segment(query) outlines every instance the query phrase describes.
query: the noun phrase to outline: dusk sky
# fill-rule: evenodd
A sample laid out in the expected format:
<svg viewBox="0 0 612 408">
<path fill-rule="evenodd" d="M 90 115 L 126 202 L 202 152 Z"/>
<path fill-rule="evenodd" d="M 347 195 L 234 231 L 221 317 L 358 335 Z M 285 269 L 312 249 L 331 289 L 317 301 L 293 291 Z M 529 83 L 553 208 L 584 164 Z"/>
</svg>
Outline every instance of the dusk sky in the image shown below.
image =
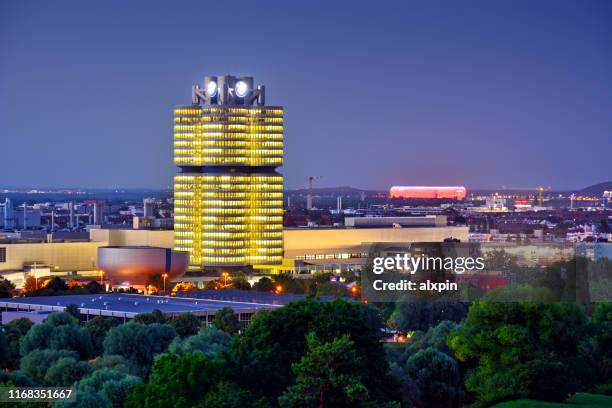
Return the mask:
<svg viewBox="0 0 612 408">
<path fill-rule="evenodd" d="M 38 1 L 6 0 L 0 2 L 0 132 L 2 164 L 0 187 L 162 188 L 170 185 L 176 169 L 172 162 L 172 106 L 190 103 L 192 84 L 201 83 L 205 74 L 251 75 L 267 88 L 267 103 L 285 106 L 285 188 L 305 187 L 307 175 L 324 176 L 317 185 L 385 189 L 392 185 L 465 185 L 469 188 L 532 187 L 543 185 L 558 189 L 574 189 L 612 179 L 612 0 L 387 1 Z"/>
</svg>

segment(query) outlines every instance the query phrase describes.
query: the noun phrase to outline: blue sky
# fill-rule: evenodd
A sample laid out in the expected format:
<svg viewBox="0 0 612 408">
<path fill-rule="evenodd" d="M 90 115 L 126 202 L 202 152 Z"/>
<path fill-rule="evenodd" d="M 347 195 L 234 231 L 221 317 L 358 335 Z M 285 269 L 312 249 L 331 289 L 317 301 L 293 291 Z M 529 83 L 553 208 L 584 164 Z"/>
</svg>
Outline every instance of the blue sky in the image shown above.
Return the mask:
<svg viewBox="0 0 612 408">
<path fill-rule="evenodd" d="M 162 187 L 170 185 L 175 169 L 172 163 L 172 106 L 189 103 L 191 85 L 200 82 L 205 74 L 253 75 L 258 83 L 267 85 L 267 103 L 283 105 L 286 111 L 286 146 L 284 172 L 288 189 L 306 186 L 307 175 L 323 175 L 318 185 L 384 189 L 395 184 L 461 184 L 476 188 L 551 186 L 556 189 L 575 189 L 612 178 L 609 168 L 612 140 L 612 1 L 517 0 L 473 1 L 220 1 L 5 1 L 0 2 L 0 131 L 2 166 L 0 186 L 47 187 Z"/>
</svg>

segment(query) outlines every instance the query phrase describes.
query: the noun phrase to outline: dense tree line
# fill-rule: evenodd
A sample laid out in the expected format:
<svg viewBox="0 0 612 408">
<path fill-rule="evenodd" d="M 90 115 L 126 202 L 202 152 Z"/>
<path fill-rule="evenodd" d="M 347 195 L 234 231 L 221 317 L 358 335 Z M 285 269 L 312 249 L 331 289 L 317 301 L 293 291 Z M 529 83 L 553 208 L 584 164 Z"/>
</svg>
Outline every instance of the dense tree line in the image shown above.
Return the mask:
<svg viewBox="0 0 612 408">
<path fill-rule="evenodd" d="M 53 296 L 66 295 L 93 294 L 106 292 L 104 286 L 94 280 L 87 283 L 83 283 L 73 280 L 67 282 L 63 279 L 59 277 L 47 278 L 36 278 L 30 275 L 26 280 L 22 289 L 22 295 L 26 295 L 30 297 L 35 296 Z M 4 287 L 0 281 L 0 297 L 3 297 Z M 10 292 L 13 296 L 15 293 L 14 289 Z"/>
<path fill-rule="evenodd" d="M 73 386 L 77 392 L 77 400 L 55 405 L 65 407 L 103 406 L 152 407 L 454 407 L 470 404 L 485 406 L 508 399 L 521 398 L 561 401 L 577 391 L 600 389 L 605 393 L 612 381 L 612 305 L 603 303 L 587 307 L 571 302 L 557 303 L 539 301 L 540 292 L 521 287 L 500 290 L 473 304 L 415 303 L 416 311 L 405 305 L 375 307 L 348 300 L 320 301 L 313 297 L 270 311 L 258 312 L 249 327 L 243 327 L 230 309 L 221 309 L 208 327 L 193 315 L 167 316 L 157 310 L 124 323 L 108 317 L 96 317 L 81 325 L 72 306 L 62 313 L 53 313 L 42 323 L 35 325 L 25 319 L 17 319 L 3 326 L 0 336 L 0 380 L 10 386 Z M 383 343 L 385 319 L 404 320 L 412 335 L 406 343 Z M 509 296 L 520 296 L 521 302 L 497 302 Z"/>
<path fill-rule="evenodd" d="M 318 273 L 310 279 L 296 279 L 292 274 L 279 274 L 272 277 L 263 277 L 251 285 L 243 272 L 234 272 L 209 281 L 204 285 L 204 290 L 213 290 L 234 289 L 248 291 L 302 294 L 321 296 L 329 296 L 342 297 L 356 294 L 347 290 L 346 285 L 329 279 L 336 274 L 328 273 Z M 157 293 L 163 290 L 163 280 L 162 275 L 154 275 L 147 280 L 146 285 L 150 293 Z M 171 288 L 172 292 L 188 291 L 197 290 L 196 286 L 187 282 L 178 282 Z M 358 275 L 351 271 L 343 271 L 339 277 L 345 284 L 357 281 Z"/>
</svg>

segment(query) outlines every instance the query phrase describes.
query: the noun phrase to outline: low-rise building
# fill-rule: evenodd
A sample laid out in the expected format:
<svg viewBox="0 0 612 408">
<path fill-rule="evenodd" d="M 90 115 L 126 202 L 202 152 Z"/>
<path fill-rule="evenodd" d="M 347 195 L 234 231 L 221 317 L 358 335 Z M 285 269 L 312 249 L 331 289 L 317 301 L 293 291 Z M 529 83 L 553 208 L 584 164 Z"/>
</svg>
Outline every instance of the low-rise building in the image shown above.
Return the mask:
<svg viewBox="0 0 612 408">
<path fill-rule="evenodd" d="M 450 238 L 468 242 L 468 227 L 447 226 L 436 217 L 429 219 L 431 225 L 393 228 L 376 226 L 363 228 L 284 228 L 283 233 L 283 247 L 284 257 L 282 265 L 255 265 L 254 269 L 263 273 L 302 273 L 318 271 L 338 271 L 350 269 L 358 269 L 365 264 L 371 244 L 379 242 L 413 243 L 418 242 L 440 242 Z M 90 234 L 92 241 L 102 241 L 111 246 L 152 246 L 166 248 L 173 248 L 173 230 L 91 229 Z"/>
<path fill-rule="evenodd" d="M 113 317 L 125 322 L 142 313 L 151 313 L 155 308 L 169 316 L 174 316 L 185 313 L 191 313 L 207 324 L 211 323 L 216 312 L 225 307 L 229 307 L 234 311 L 240 322 L 246 325 L 250 322 L 252 316 L 260 309 L 277 309 L 283 304 L 272 304 L 268 302 L 248 302 L 202 298 L 166 297 L 119 293 L 109 293 L 111 294 L 25 297 L 8 299 L 0 299 L 1 323 L 21 317 L 25 317 L 39 324 L 49 313 L 64 311 L 68 305 L 76 305 L 81 316 L 81 320 L 86 321 L 97 316 Z"/>
</svg>

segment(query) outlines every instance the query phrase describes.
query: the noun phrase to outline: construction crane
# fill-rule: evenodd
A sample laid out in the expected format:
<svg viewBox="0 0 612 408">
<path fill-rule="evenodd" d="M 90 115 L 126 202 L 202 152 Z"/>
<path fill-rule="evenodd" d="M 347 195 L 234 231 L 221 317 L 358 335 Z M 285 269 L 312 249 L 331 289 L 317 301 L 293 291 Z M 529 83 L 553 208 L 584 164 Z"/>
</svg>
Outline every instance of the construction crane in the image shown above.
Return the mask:
<svg viewBox="0 0 612 408">
<path fill-rule="evenodd" d="M 504 190 L 519 191 L 537 191 L 538 202 L 538 206 L 541 207 L 543 206 L 543 193 L 546 191 L 550 191 L 552 187 L 542 187 L 544 186 L 532 187 L 524 188 L 510 187 L 502 186 L 503 191 Z"/>
<path fill-rule="evenodd" d="M 308 182 L 307 203 L 307 210 L 312 210 L 313 206 L 312 204 L 313 194 L 312 189 L 313 191 L 313 182 L 314 180 L 318 180 L 322 178 L 322 176 L 308 176 Z"/>
</svg>

